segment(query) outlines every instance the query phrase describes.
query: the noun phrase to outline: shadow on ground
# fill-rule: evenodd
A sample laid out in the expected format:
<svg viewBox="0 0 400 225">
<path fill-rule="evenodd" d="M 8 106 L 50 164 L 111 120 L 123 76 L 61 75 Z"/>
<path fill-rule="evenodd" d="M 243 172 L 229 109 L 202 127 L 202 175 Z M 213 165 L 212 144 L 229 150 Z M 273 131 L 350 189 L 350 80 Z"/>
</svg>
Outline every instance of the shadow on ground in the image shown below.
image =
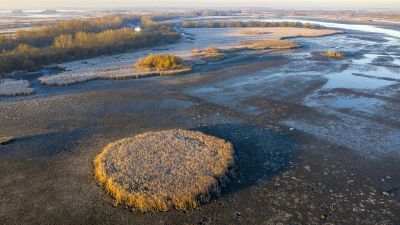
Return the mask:
<svg viewBox="0 0 400 225">
<path fill-rule="evenodd" d="M 223 189 L 222 194 L 228 194 L 243 188 L 257 184 L 269 179 L 274 176 L 287 169 L 294 161 L 299 149 L 299 145 L 296 140 L 293 134 L 289 134 L 268 129 L 259 126 L 247 124 L 221 124 L 217 125 L 195 128 L 194 130 L 200 131 L 213 136 L 224 139 L 230 142 L 234 145 L 236 162 L 237 167 L 236 172 L 237 176 L 229 183 L 227 187 Z"/>
<path fill-rule="evenodd" d="M 85 138 L 86 133 L 80 130 L 73 130 L 66 132 L 52 132 L 36 135 L 20 137 L 16 138 L 9 144 L 1 146 L 0 156 L 15 153 L 21 153 L 29 157 L 55 156 L 56 155 L 63 152 L 67 152 L 72 150 L 76 147 L 78 140 Z"/>
</svg>

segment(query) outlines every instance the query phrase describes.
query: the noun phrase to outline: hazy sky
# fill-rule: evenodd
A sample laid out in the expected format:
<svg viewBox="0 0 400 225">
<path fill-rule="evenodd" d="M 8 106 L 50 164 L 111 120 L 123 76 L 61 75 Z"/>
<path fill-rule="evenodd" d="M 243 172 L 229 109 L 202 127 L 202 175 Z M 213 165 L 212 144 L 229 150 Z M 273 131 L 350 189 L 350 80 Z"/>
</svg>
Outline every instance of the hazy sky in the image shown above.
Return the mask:
<svg viewBox="0 0 400 225">
<path fill-rule="evenodd" d="M 400 0 L 0 0 L 0 9 L 26 9 L 59 8 L 112 8 L 135 7 L 217 7 L 252 7 L 257 6 L 262 7 L 283 8 L 322 8 L 326 9 L 333 8 L 385 8 L 400 9 Z"/>
</svg>

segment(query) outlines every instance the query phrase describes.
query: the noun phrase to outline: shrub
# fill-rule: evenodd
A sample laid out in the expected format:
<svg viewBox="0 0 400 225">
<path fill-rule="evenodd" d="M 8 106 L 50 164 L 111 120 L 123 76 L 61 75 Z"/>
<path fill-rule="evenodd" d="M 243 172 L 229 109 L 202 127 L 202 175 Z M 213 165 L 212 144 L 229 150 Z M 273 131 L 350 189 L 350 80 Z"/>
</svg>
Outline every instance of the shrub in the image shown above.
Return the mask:
<svg viewBox="0 0 400 225">
<path fill-rule="evenodd" d="M 344 57 L 344 54 L 336 51 L 328 51 L 325 55 L 328 57 L 333 58 L 340 59 Z"/>
<path fill-rule="evenodd" d="M 133 65 L 136 68 L 141 70 L 150 71 L 159 71 L 178 70 L 183 69 L 186 67 L 184 66 L 182 58 L 181 58 L 177 56 L 166 54 L 167 55 L 155 54 L 151 54 L 146 57 L 138 60 L 138 62 Z"/>
</svg>

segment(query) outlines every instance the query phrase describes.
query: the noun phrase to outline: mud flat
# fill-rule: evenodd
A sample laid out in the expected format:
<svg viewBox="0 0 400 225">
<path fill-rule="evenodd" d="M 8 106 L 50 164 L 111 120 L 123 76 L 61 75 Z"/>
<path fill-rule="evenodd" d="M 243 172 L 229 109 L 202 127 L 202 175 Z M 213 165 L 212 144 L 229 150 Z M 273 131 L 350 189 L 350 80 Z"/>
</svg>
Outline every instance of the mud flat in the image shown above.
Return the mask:
<svg viewBox="0 0 400 225">
<path fill-rule="evenodd" d="M 220 225 L 243 224 L 360 224 L 364 225 L 377 224 L 387 225 L 400 224 L 399 196 L 400 146 L 399 80 L 388 81 L 381 78 L 398 78 L 399 68 L 374 63 L 383 55 L 391 57 L 390 64 L 399 65 L 399 40 L 380 33 L 347 30 L 345 34 L 318 38 L 299 38 L 292 40 L 304 44 L 304 48 L 254 55 L 244 52 L 210 66 L 208 70 L 194 70 L 190 76 L 157 77 L 119 82 L 89 82 L 54 93 L 0 102 L 0 125 L 2 134 L 18 137 L 13 143 L 0 146 L 0 224 L 213 224 Z M 147 132 L 169 129 L 182 129 L 198 131 L 231 142 L 235 150 L 236 177 L 221 189 L 221 195 L 194 209 L 144 214 L 126 209 L 124 205 L 114 206 L 115 200 L 98 185 L 93 172 L 93 160 L 108 143 Z M 313 56 L 313 52 L 325 52 L 332 49 L 342 50 L 348 56 L 343 60 L 317 61 Z M 220 46 L 241 40 L 239 38 L 224 40 L 212 38 Z M 190 42 L 183 50 L 188 51 L 196 47 Z M 112 61 L 110 56 L 96 65 Z M 224 37 L 226 30 L 220 30 L 219 37 Z M 122 63 L 132 63 L 133 59 L 129 58 Z M 203 33 L 208 34 L 211 30 L 203 29 Z M 353 73 L 368 75 L 361 77 Z"/>
<path fill-rule="evenodd" d="M 16 101 L 0 102 L 0 125 L 5 134 L 20 137 L 12 143 L 0 147 L 0 190 L 2 194 L 0 223 L 6 224 L 160 224 L 221 224 L 319 224 L 323 222 L 338 224 L 399 224 L 398 192 L 392 190 L 400 185 L 397 179 L 400 164 L 398 154 L 375 160 L 368 159 L 348 148 L 290 127 L 279 125 L 290 118 L 307 116 L 316 120 L 322 117 L 314 109 L 303 104 L 301 99 L 325 83 L 316 76 L 310 76 L 308 70 L 301 74 L 298 69 L 308 68 L 304 61 L 294 64 L 268 58 L 264 61 L 251 62 L 241 65 L 226 65 L 222 68 L 207 72 L 195 73 L 190 76 L 173 76 L 163 79 L 155 78 L 103 83 L 102 89 L 91 89 L 91 83 L 82 84 L 86 91 L 48 96 L 42 96 Z M 144 214 L 134 211 L 127 210 L 125 206 L 114 206 L 114 200 L 98 185 L 93 173 L 93 160 L 107 144 L 126 137 L 156 130 L 174 129 L 175 128 L 195 130 L 229 141 L 234 147 L 237 166 L 237 175 L 226 187 L 221 189 L 221 196 L 192 210 L 151 213 Z M 342 118 L 326 116 L 325 124 L 340 122 Z M 288 73 L 292 70 L 293 76 L 273 75 L 270 70 L 281 71 Z M 321 70 L 327 69 L 311 60 L 310 64 Z M 385 135 L 384 127 L 378 131 Z M 391 194 L 384 197 L 383 191 Z"/>
<path fill-rule="evenodd" d="M 12 97 L 22 95 L 30 95 L 34 93 L 34 89 L 30 88 L 30 84 L 28 81 L 24 80 L 5 79 L 1 79 L 3 80 L 0 80 L 0 97 Z"/>
</svg>

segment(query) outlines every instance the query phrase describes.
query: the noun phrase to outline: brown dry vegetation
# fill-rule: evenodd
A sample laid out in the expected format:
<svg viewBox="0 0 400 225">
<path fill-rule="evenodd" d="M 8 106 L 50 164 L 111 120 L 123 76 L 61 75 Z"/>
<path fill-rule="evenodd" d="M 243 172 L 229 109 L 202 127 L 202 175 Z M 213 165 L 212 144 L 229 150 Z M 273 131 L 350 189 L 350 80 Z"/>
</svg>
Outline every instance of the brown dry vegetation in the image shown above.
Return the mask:
<svg viewBox="0 0 400 225">
<path fill-rule="evenodd" d="M 197 207 L 199 203 L 208 201 L 211 194 L 219 194 L 221 186 L 227 181 L 234 163 L 233 148 L 229 142 L 198 132 L 175 129 L 158 132 L 150 132 L 117 141 L 106 146 L 103 151 L 94 159 L 95 175 L 99 182 L 115 199 L 116 204 L 122 203 L 141 212 L 160 211 L 166 211 L 172 209 L 183 209 Z"/>
<path fill-rule="evenodd" d="M 178 57 L 178 56 L 166 54 L 167 55 L 155 54 L 151 54 L 147 56 L 147 57 L 139 59 L 133 66 L 137 69 L 144 71 L 158 71 L 156 72 L 164 71 L 179 70 L 186 69 L 190 68 L 190 66 L 184 63 L 182 59 L 183 58 Z"/>
<path fill-rule="evenodd" d="M 291 41 L 285 40 L 281 40 L 285 38 L 304 37 L 317 37 L 331 35 L 335 34 L 342 33 L 342 31 L 336 30 L 325 30 L 304 28 L 292 27 L 269 27 L 267 28 L 261 28 L 243 29 L 236 31 L 236 35 L 255 36 L 261 35 L 265 36 L 265 40 L 258 40 L 242 41 L 239 43 L 246 48 L 255 49 L 290 49 L 299 47 L 298 43 Z"/>
<path fill-rule="evenodd" d="M 325 53 L 326 56 L 332 58 L 339 59 L 344 58 L 344 54 L 340 52 L 334 51 L 329 51 Z"/>
<path fill-rule="evenodd" d="M 214 47 L 210 47 L 208 48 L 203 50 L 195 49 L 191 52 L 193 53 L 192 57 L 195 58 L 207 61 L 207 62 L 211 62 L 220 61 L 225 59 L 225 53 L 220 49 Z"/>
<path fill-rule="evenodd" d="M 292 41 L 282 40 L 278 40 L 280 39 L 276 40 L 270 40 L 250 41 L 245 41 L 241 42 L 241 43 L 246 45 L 248 48 L 255 49 L 290 49 L 299 47 L 298 43 Z"/>
<path fill-rule="evenodd" d="M 253 28 L 249 29 L 247 28 L 243 28 L 236 32 L 236 34 L 243 35 L 259 35 L 266 34 L 266 38 L 271 39 L 291 38 L 296 37 L 317 37 L 331 35 L 340 33 L 344 33 L 343 32 L 338 30 L 322 29 L 311 29 L 307 28 L 289 27 L 269 27 L 265 28 Z"/>
<path fill-rule="evenodd" d="M 4 145 L 10 143 L 14 138 L 10 136 L 0 136 L 0 145 Z"/>
<path fill-rule="evenodd" d="M 121 53 L 129 50 L 173 43 L 180 39 L 180 35 L 170 24 L 162 23 L 152 20 L 160 17 L 148 15 L 146 16 L 132 15 L 117 15 L 97 18 L 83 19 L 77 19 L 59 22 L 53 25 L 34 27 L 28 30 L 18 32 L 12 35 L 0 35 L 0 75 L 18 71 L 32 71 L 37 70 L 46 65 L 107 54 Z M 136 31 L 130 27 L 130 24 L 136 24 L 140 22 L 142 29 L 141 33 Z"/>
</svg>

